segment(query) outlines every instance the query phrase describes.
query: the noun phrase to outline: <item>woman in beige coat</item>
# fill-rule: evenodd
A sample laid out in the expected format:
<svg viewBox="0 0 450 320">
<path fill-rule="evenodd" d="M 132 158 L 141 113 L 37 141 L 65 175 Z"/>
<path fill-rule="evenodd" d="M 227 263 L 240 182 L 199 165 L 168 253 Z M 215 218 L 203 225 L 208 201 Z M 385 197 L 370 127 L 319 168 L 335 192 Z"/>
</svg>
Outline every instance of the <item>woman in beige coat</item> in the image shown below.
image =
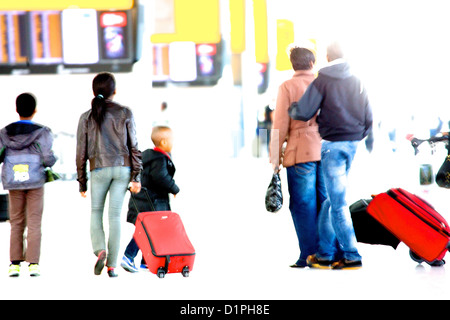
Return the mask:
<svg viewBox="0 0 450 320">
<path fill-rule="evenodd" d="M 279 88 L 273 122 L 270 147 L 270 159 L 275 171 L 280 170 L 280 164 L 287 169 L 288 186 L 290 197 L 290 209 L 299 243 L 300 251 L 300 258 L 290 267 L 305 267 L 307 256 L 317 252 L 318 246 L 317 220 L 321 204 L 327 197 L 321 166 L 321 138 L 318 131 L 318 125 L 316 121 L 316 116 L 306 122 L 291 119 L 288 113 L 289 105 L 299 100 L 315 77 L 312 70 L 315 62 L 314 54 L 308 49 L 296 47 L 290 51 L 290 59 L 295 73 L 292 78 L 284 82 Z M 283 151 L 284 142 L 288 143 Z"/>
</svg>

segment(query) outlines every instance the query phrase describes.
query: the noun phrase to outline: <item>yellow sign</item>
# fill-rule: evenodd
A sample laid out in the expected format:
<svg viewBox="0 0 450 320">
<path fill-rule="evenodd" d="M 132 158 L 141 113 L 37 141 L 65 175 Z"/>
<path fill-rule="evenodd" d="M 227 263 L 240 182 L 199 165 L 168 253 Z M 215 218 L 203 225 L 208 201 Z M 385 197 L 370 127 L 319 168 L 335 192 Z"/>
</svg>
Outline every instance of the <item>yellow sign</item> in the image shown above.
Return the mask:
<svg viewBox="0 0 450 320">
<path fill-rule="evenodd" d="M 23 11 L 58 10 L 63 10 L 69 8 L 81 8 L 85 9 L 108 10 L 128 10 L 133 8 L 134 0 L 49 0 L 45 1 L 29 0 L 16 0 L 12 1 L 0 1 L 0 11 Z"/>
<path fill-rule="evenodd" d="M 288 47 L 294 42 L 294 25 L 292 21 L 282 19 L 277 21 L 277 45 L 276 68 L 277 70 L 282 71 L 291 70 L 292 66 L 290 60 L 289 54 L 287 51 Z"/>
<path fill-rule="evenodd" d="M 267 7 L 266 0 L 253 0 L 254 25 L 255 33 L 255 50 L 256 62 L 261 63 L 269 63 L 268 46 L 268 28 Z"/>
<path fill-rule="evenodd" d="M 174 29 L 175 33 L 156 33 L 151 36 L 151 43 L 169 43 L 177 41 L 188 41 L 198 43 L 218 43 L 221 41 L 220 22 L 220 5 L 219 0 L 176 0 L 172 3 L 174 4 L 173 12 L 175 25 Z"/>
<path fill-rule="evenodd" d="M 230 14 L 230 27 L 231 49 L 232 53 L 238 54 L 244 52 L 246 47 L 245 42 L 246 41 L 245 34 L 245 0 L 229 0 Z"/>
</svg>

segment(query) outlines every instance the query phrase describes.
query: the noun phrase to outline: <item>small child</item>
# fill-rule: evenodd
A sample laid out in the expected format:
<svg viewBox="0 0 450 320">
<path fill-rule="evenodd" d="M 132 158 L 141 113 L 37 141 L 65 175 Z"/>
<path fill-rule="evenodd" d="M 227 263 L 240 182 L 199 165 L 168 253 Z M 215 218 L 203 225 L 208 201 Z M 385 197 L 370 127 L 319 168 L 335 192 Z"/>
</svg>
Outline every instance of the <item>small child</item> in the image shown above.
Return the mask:
<svg viewBox="0 0 450 320">
<path fill-rule="evenodd" d="M 169 194 L 175 195 L 180 191 L 174 180 L 175 168 L 170 154 L 173 144 L 173 132 L 168 126 L 157 126 L 153 128 L 151 138 L 155 146 L 155 149 L 147 149 L 142 153 L 143 169 L 141 176 L 141 180 L 142 190 L 138 193 L 133 195 L 133 199 L 130 198 L 127 219 L 128 222 L 135 224 L 139 212 L 155 211 L 171 211 L 170 204 Z M 138 271 L 134 263 L 134 259 L 139 251 L 139 249 L 133 237 L 125 250 L 121 265 L 125 270 L 133 273 Z M 153 204 L 154 209 L 149 202 L 145 192 L 147 192 Z M 141 268 L 145 268 L 145 261 L 142 262 Z M 139 211 L 136 211 L 136 205 Z"/>
<path fill-rule="evenodd" d="M 16 110 L 19 115 L 20 121 L 12 123 L 0 130 L 0 147 L 3 151 L 2 157 L 4 161 L 2 172 L 3 189 L 9 190 L 9 208 L 11 229 L 10 242 L 10 258 L 9 277 L 16 277 L 20 276 L 20 263 L 26 260 L 29 264 L 29 276 L 40 276 L 39 264 L 41 241 L 41 226 L 43 210 L 45 177 L 44 168 L 54 166 L 56 159 L 52 151 L 53 138 L 50 128 L 31 122 L 36 112 L 36 99 L 31 93 L 23 93 L 16 98 Z M 27 246 L 24 245 L 24 232 L 26 227 L 28 228 L 27 235 Z"/>
</svg>

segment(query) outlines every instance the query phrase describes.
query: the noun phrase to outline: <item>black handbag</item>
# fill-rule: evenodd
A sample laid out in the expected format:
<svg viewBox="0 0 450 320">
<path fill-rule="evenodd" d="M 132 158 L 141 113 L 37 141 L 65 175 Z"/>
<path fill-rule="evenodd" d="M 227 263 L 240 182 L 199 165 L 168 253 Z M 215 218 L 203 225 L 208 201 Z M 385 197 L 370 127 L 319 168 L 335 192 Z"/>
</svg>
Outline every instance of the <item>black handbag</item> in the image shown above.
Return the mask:
<svg viewBox="0 0 450 320">
<path fill-rule="evenodd" d="M 445 159 L 439 170 L 436 175 L 435 181 L 438 186 L 444 188 L 450 188 L 450 151 L 449 149 L 449 154 Z"/>
<path fill-rule="evenodd" d="M 274 213 L 278 211 L 282 208 L 283 202 L 283 197 L 280 177 L 279 172 L 274 172 L 271 181 L 267 189 L 265 198 L 265 202 L 266 210 Z"/>
</svg>

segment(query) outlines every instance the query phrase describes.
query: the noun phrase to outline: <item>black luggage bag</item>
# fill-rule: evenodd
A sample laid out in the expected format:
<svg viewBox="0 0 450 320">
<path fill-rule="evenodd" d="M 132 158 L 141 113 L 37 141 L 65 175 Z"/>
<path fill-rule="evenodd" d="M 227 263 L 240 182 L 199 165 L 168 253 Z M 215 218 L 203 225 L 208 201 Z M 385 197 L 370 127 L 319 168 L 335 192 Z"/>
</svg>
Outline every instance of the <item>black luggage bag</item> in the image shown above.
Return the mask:
<svg viewBox="0 0 450 320">
<path fill-rule="evenodd" d="M 0 222 L 4 222 L 9 220 L 8 203 L 8 194 L 0 194 Z"/>
<path fill-rule="evenodd" d="M 393 247 L 395 250 L 401 241 L 397 238 L 380 223 L 367 212 L 367 208 L 372 199 L 361 199 L 350 206 L 350 211 L 357 241 L 362 243 L 380 245 L 385 245 Z"/>
</svg>

